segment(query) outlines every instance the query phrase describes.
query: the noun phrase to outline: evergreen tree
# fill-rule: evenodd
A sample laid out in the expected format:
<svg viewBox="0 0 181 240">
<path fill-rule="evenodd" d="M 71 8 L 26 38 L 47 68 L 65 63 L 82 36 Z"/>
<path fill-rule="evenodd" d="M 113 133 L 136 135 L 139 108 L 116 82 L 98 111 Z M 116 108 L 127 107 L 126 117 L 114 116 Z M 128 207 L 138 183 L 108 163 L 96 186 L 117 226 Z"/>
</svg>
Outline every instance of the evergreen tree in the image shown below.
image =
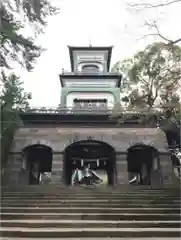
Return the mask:
<svg viewBox="0 0 181 240">
<path fill-rule="evenodd" d="M 1 90 L 0 100 L 1 114 L 1 160 L 2 160 L 1 164 L 3 165 L 6 160 L 8 156 L 9 149 L 11 145 L 14 134 L 16 130 L 21 124 L 21 120 L 19 116 L 19 111 L 23 111 L 27 109 L 29 107 L 29 103 L 28 100 L 31 99 L 31 95 L 28 93 L 24 92 L 24 90 L 22 86 L 23 84 L 15 74 L 12 74 L 8 77 L 6 77 L 2 72 L 2 76 L 3 86 Z"/>
<path fill-rule="evenodd" d="M 40 55 L 43 50 L 41 47 L 36 44 L 36 38 L 38 34 L 42 33 L 47 23 L 47 17 L 57 13 L 58 9 L 52 6 L 48 0 L 2 0 L 0 4 L 0 17 L 1 15 L 0 24 L 0 60 L 1 74 L 0 78 L 1 88 L 0 100 L 1 114 L 1 163 L 3 164 L 6 162 L 14 134 L 17 128 L 22 124 L 19 115 L 20 111 L 26 110 L 29 106 L 28 101 L 32 96 L 28 93 L 24 92 L 23 84 L 17 76 L 13 72 L 12 65 L 13 67 L 14 62 L 19 64 L 29 72 L 33 69 L 35 61 Z M 23 33 L 26 26 L 33 30 L 33 36 L 28 36 Z"/>
<path fill-rule="evenodd" d="M 122 102 L 127 102 L 127 110 L 131 110 L 134 115 L 139 115 L 140 121 L 146 123 L 150 123 L 153 114 L 158 116 L 157 119 L 161 117 L 160 126 L 168 136 L 169 140 L 169 143 L 175 141 L 176 145 L 180 145 L 180 118 L 181 120 L 180 112 L 181 108 L 179 91 L 181 84 L 181 48 L 177 45 L 168 46 L 167 44 L 161 42 L 148 45 L 144 50 L 135 54 L 132 58 L 124 60 L 115 64 L 112 71 L 120 71 L 127 75 L 127 83 L 125 87 L 121 86 L 121 94 L 124 92 L 129 93 L 122 98 Z M 117 119 L 121 111 L 119 111 L 117 107 L 113 112 L 113 118 L 115 114 Z M 121 121 L 128 117 L 128 114 L 121 114 Z M 161 110 L 161 113 L 155 110 L 157 109 Z"/>
</svg>

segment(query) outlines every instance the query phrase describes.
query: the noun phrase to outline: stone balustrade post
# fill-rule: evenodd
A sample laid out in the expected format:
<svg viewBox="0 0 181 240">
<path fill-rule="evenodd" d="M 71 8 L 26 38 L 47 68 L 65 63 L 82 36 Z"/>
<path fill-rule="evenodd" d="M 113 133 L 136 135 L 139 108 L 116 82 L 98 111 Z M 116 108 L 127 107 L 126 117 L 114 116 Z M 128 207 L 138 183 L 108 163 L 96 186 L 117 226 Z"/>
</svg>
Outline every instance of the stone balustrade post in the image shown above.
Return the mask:
<svg viewBox="0 0 181 240">
<path fill-rule="evenodd" d="M 62 154 L 55 154 L 54 152 L 53 156 L 52 167 L 51 175 L 52 181 L 51 179 L 51 184 L 57 183 L 61 183 L 59 184 L 63 183 L 63 164 L 64 166 L 63 161 L 64 155 Z"/>
<path fill-rule="evenodd" d="M 126 153 L 124 154 L 122 154 L 118 155 L 117 153 L 116 161 L 117 177 L 117 184 L 128 184 L 129 180 L 128 174 L 127 161 L 127 157 Z"/>
</svg>

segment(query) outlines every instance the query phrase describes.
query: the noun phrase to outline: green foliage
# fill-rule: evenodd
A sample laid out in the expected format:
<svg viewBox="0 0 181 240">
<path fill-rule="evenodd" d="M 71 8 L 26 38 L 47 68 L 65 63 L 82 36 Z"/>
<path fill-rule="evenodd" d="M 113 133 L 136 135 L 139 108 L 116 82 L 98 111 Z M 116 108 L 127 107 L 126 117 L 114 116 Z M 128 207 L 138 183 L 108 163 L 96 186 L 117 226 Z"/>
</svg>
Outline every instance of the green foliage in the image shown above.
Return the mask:
<svg viewBox="0 0 181 240">
<path fill-rule="evenodd" d="M 8 150 L 11 145 L 14 133 L 18 127 L 22 124 L 21 120 L 19 116 L 19 111 L 23 111 L 29 107 L 29 103 L 28 100 L 31 99 L 31 95 L 28 93 L 24 92 L 24 90 L 22 86 L 23 83 L 15 76 L 17 75 L 12 74 L 7 78 L 6 76 L 2 74 L 1 82 L 2 81 L 3 82 L 3 86 L 0 97 L 1 115 L 1 148 L 1 155 L 2 163 L 4 163 L 7 158 Z"/>
<path fill-rule="evenodd" d="M 173 102 L 171 101 L 163 105 L 162 104 L 163 109 L 163 113 L 164 113 L 162 118 L 161 125 L 164 130 L 177 129 L 177 130 L 180 129 L 181 125 L 181 103 L 177 101 L 179 100 L 178 99 L 174 99 L 178 102 Z"/>
<path fill-rule="evenodd" d="M 115 64 L 112 71 L 119 71 L 126 74 L 128 84 L 121 86 L 121 91 L 122 99 L 120 106 L 115 107 L 112 117 L 116 118 L 120 122 L 131 121 L 131 119 L 136 119 L 141 123 L 148 124 L 152 123 L 155 125 L 156 121 L 160 118 L 160 126 L 165 132 L 168 130 L 179 131 L 181 124 L 181 113 L 180 94 L 178 91 L 181 85 L 181 49 L 178 45 L 169 46 L 161 42 L 147 46 L 144 50 L 137 53 L 130 59 L 126 59 Z"/>
<path fill-rule="evenodd" d="M 58 9 L 54 7 L 52 7 L 48 0 L 2 0 L 0 4 L 0 14 L 1 18 L 0 25 L 0 67 L 3 69 L 0 81 L 2 86 L 0 98 L 1 116 L 1 154 L 2 164 L 6 161 L 15 131 L 22 124 L 19 115 L 19 111 L 23 111 L 29 107 L 28 101 L 31 97 L 30 93 L 25 93 L 21 82 L 17 76 L 13 73 L 6 77 L 5 72 L 12 69 L 13 62 L 20 64 L 24 68 L 30 72 L 34 66 L 35 61 L 40 55 L 43 50 L 41 46 L 37 46 L 35 42 L 37 35 L 43 32 L 48 17 L 57 13 Z M 25 28 L 29 29 L 33 36 L 28 36 L 24 33 Z"/>
<path fill-rule="evenodd" d="M 127 59 L 123 61 L 116 64 L 114 69 L 119 67 L 120 71 L 126 74 L 130 85 L 134 85 L 134 91 L 131 91 L 129 95 L 130 103 L 132 105 L 144 105 L 149 107 L 153 107 L 157 99 L 161 98 L 161 102 L 166 100 L 165 96 L 167 95 L 167 102 L 172 98 L 171 93 L 175 90 L 180 86 L 181 76 L 181 49 L 178 45 L 169 46 L 161 42 L 158 43 L 155 43 L 146 47 L 144 50 L 137 53 L 131 59 Z M 127 90 L 124 87 L 123 91 Z M 175 95 L 175 97 L 179 97 Z"/>
<path fill-rule="evenodd" d="M 14 61 L 19 63 L 22 67 L 25 67 L 28 71 L 32 70 L 35 61 L 37 57 L 39 57 L 43 50 L 41 47 L 35 44 L 35 38 L 25 36 L 21 33 L 24 27 L 32 27 L 35 34 L 35 36 L 41 32 L 46 25 L 46 21 L 47 17 L 51 15 L 56 13 L 57 9 L 51 6 L 49 2 L 45 0 L 28 0 L 2 0 L 0 8 L 1 23 L 0 24 L 0 46 L 1 44 L 0 53 L 0 57 L 1 61 L 0 65 L 1 67 L 10 68 L 11 64 L 10 63 Z"/>
</svg>

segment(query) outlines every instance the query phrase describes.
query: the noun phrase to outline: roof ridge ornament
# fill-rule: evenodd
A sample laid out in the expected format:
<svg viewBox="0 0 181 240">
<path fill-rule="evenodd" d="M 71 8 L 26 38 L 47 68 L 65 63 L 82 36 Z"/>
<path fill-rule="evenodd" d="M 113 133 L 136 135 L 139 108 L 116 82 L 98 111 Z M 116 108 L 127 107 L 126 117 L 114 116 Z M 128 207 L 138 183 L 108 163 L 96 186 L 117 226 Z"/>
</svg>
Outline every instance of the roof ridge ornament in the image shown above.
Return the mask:
<svg viewBox="0 0 181 240">
<path fill-rule="evenodd" d="M 92 47 L 92 43 L 90 39 L 89 45 L 90 49 Z"/>
</svg>

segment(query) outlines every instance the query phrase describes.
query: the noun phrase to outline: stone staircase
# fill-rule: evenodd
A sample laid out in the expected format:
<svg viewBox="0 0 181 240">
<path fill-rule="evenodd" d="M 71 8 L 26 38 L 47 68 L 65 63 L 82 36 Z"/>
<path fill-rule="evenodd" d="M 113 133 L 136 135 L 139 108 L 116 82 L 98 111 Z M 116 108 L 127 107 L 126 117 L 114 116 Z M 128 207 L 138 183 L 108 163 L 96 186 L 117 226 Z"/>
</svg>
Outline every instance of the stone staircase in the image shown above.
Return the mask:
<svg viewBox="0 0 181 240">
<path fill-rule="evenodd" d="M 148 187 L 134 186 L 102 187 L 71 187 L 48 185 L 43 185 L 39 186 L 29 186 L 22 188 L 11 188 L 5 187 L 1 189 L 2 194 L 1 199 L 1 236 L 3 240 L 20 239 L 66 239 L 64 238 L 73 239 L 106 239 L 111 237 L 113 239 L 138 239 L 142 238 L 159 239 L 173 239 L 180 239 L 180 189 L 172 188 L 153 189 Z"/>
</svg>

